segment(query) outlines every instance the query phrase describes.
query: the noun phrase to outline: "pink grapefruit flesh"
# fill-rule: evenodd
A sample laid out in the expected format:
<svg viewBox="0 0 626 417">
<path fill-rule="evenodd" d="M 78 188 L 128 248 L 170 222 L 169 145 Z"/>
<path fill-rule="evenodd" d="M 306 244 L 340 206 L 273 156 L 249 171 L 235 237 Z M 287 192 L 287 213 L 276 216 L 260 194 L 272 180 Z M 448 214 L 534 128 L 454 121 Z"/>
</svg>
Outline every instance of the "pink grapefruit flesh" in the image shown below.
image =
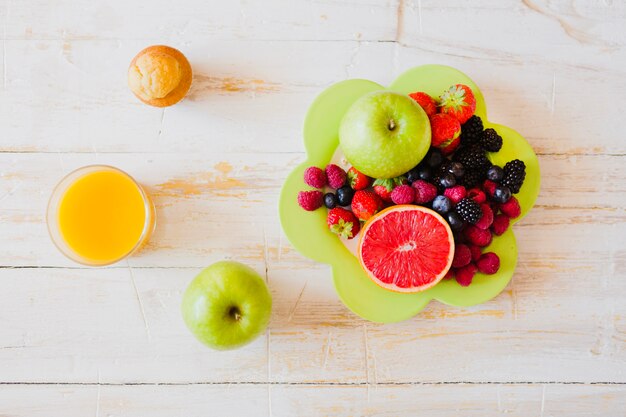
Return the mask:
<svg viewBox="0 0 626 417">
<path fill-rule="evenodd" d="M 370 278 L 377 284 L 386 289 L 398 292 L 410 293 L 423 291 L 436 285 L 446 274 L 451 266 L 454 255 L 454 237 L 447 223 L 439 214 L 428 208 L 412 205 L 397 205 L 381 211 L 367 222 L 361 232 L 358 250 L 358 255 L 362 266 Z"/>
</svg>

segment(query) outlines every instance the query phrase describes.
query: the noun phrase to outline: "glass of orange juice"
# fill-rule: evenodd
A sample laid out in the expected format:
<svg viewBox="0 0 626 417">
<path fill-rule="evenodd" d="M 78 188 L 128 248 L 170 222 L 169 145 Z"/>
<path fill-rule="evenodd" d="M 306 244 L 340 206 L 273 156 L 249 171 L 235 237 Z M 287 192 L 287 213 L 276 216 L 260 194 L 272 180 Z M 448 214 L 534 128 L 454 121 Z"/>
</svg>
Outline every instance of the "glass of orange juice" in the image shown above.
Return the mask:
<svg viewBox="0 0 626 417">
<path fill-rule="evenodd" d="M 131 176 L 119 169 L 104 165 L 92 165 L 77 169 L 62 179 L 53 192 L 48 205 L 47 222 L 49 233 L 54 243 L 62 253 L 72 260 L 88 266 L 102 266 L 116 263 L 140 249 L 148 240 L 155 226 L 156 217 L 154 206 L 148 194 Z"/>
</svg>

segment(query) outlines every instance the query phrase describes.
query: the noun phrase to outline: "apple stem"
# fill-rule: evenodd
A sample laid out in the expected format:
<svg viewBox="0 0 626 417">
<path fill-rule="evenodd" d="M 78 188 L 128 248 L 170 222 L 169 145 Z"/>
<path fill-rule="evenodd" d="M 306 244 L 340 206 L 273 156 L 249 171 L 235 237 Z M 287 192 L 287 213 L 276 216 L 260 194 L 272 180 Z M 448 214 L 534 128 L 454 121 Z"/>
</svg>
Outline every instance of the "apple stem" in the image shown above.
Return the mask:
<svg viewBox="0 0 626 417">
<path fill-rule="evenodd" d="M 396 125 L 393 119 L 390 119 L 388 123 L 388 128 L 391 132 L 392 131 L 395 129 Z"/>
<path fill-rule="evenodd" d="M 242 318 L 240 310 L 236 307 L 231 307 L 228 313 L 231 316 L 233 320 L 238 321 Z"/>
</svg>

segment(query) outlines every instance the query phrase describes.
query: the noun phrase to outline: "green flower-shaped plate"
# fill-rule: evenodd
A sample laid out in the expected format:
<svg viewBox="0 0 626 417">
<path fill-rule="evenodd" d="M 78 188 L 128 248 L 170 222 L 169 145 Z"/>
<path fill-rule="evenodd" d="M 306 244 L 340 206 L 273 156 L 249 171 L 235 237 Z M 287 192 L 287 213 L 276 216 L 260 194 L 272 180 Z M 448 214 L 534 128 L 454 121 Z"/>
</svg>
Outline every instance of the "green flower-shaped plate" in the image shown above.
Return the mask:
<svg viewBox="0 0 626 417">
<path fill-rule="evenodd" d="M 501 260 L 501 266 L 497 274 L 489 276 L 477 274 L 469 287 L 462 287 L 454 280 L 443 281 L 427 291 L 410 294 L 395 293 L 381 288 L 369 279 L 362 269 L 357 258 L 350 252 L 338 237 L 330 232 L 326 224 L 327 211 L 323 208 L 313 212 L 305 212 L 297 205 L 297 192 L 307 188 L 303 181 L 303 172 L 309 166 L 315 165 L 323 168 L 331 159 L 338 146 L 338 130 L 342 117 L 353 102 L 363 95 L 373 91 L 386 90 L 383 86 L 367 80 L 353 79 L 334 84 L 319 95 L 310 107 L 304 123 L 304 142 L 307 153 L 307 160 L 296 168 L 288 177 L 281 192 L 279 207 L 282 226 L 289 240 L 298 251 L 309 258 L 332 266 L 334 284 L 338 294 L 345 305 L 356 314 L 370 321 L 387 323 L 405 320 L 417 314 L 433 299 L 452 306 L 470 306 L 480 304 L 497 296 L 511 280 L 517 262 L 517 250 L 515 238 L 511 229 L 501 236 L 494 238 L 488 249 L 497 253 Z M 477 100 L 476 114 L 481 117 L 485 126 L 494 128 L 503 138 L 504 144 L 500 152 L 491 155 L 492 162 L 501 166 L 516 157 L 526 163 L 526 179 L 520 193 L 516 195 L 522 208 L 522 215 L 512 223 L 519 221 L 532 207 L 538 194 L 540 185 L 540 172 L 537 158 L 533 150 L 523 137 L 510 128 L 487 121 L 485 101 L 482 94 L 475 83 L 463 73 L 451 67 L 436 65 L 424 65 L 407 71 L 394 81 L 388 90 L 406 94 L 417 91 L 423 91 L 435 97 L 452 85 L 460 83 L 470 86 L 474 92 Z"/>
</svg>

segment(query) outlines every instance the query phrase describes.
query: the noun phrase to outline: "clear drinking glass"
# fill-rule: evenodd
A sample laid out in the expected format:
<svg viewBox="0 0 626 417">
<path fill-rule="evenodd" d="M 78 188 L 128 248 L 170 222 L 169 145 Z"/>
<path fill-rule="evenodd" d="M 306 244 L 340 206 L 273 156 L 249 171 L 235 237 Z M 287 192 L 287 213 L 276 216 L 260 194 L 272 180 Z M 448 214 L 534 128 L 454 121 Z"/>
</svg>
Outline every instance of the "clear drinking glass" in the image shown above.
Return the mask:
<svg viewBox="0 0 626 417">
<path fill-rule="evenodd" d="M 78 263 L 89 266 L 103 266 L 112 264 L 121 261 L 139 250 L 149 239 L 156 225 L 156 215 L 154 206 L 150 197 L 143 187 L 132 178 L 129 174 L 115 167 L 104 165 L 90 165 L 78 169 L 65 176 L 58 184 L 53 191 L 48 204 L 46 218 L 48 230 L 51 238 L 56 247 L 68 258 Z M 128 179 L 133 183 L 142 198 L 145 218 L 141 234 L 130 250 L 120 256 L 113 259 L 90 259 L 78 253 L 67 243 L 60 226 L 60 206 L 67 191 L 73 185 L 80 179 L 92 174 L 100 172 L 114 172 L 122 175 Z"/>
</svg>

